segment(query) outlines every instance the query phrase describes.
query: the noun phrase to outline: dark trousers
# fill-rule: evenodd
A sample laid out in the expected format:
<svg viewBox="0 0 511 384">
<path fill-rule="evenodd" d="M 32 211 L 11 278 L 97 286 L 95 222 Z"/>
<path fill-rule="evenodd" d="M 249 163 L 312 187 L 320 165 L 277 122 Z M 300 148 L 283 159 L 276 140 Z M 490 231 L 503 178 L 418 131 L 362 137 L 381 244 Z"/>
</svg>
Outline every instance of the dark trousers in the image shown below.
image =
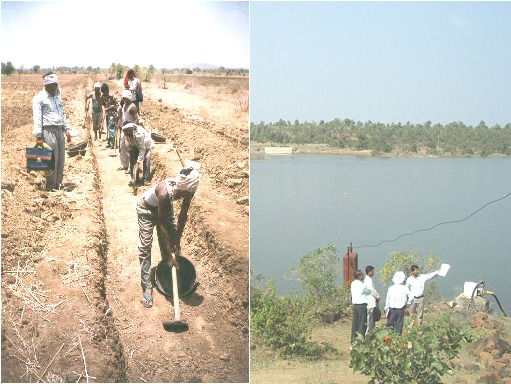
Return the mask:
<svg viewBox="0 0 511 384">
<path fill-rule="evenodd" d="M 386 327 L 388 328 L 393 327 L 396 333 L 397 333 L 401 334 L 402 332 L 404 320 L 404 307 L 399 309 L 394 308 L 390 308 L 389 310 L 389 314 L 388 314 Z"/>
<path fill-rule="evenodd" d="M 351 342 L 353 342 L 356 337 L 356 333 L 359 332 L 364 338 L 366 333 L 367 325 L 367 304 L 353 304 L 353 317 L 351 337 Z"/>
<path fill-rule="evenodd" d="M 150 154 L 151 150 L 147 148 L 146 153 L 143 162 L 143 181 L 148 182 L 151 180 L 150 169 Z M 130 158 L 130 174 L 133 175 L 133 172 L 134 166 L 137 161 L 139 153 L 139 149 L 137 148 L 130 148 L 129 152 Z M 138 174 L 137 177 L 136 182 L 139 182 L 138 178 Z"/>
</svg>

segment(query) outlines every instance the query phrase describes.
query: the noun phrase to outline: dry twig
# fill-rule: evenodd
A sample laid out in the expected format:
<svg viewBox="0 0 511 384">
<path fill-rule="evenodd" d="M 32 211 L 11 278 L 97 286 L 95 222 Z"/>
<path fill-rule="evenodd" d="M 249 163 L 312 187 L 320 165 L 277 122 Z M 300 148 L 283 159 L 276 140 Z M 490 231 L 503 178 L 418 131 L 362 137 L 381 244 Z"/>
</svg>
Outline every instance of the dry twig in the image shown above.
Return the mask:
<svg viewBox="0 0 511 384">
<path fill-rule="evenodd" d="M 81 338 L 79 332 L 78 334 L 79 344 L 81 349 L 83 361 L 84 363 L 85 372 L 87 383 L 89 382 L 89 377 L 87 369 L 86 361 L 83 348 L 81 341 Z"/>
<path fill-rule="evenodd" d="M 41 375 L 42 376 L 38 376 L 39 378 L 38 383 L 41 379 L 42 380 L 41 378 L 46 374 L 46 372 L 53 362 L 64 346 L 65 344 L 63 343 L 48 365 Z"/>
</svg>

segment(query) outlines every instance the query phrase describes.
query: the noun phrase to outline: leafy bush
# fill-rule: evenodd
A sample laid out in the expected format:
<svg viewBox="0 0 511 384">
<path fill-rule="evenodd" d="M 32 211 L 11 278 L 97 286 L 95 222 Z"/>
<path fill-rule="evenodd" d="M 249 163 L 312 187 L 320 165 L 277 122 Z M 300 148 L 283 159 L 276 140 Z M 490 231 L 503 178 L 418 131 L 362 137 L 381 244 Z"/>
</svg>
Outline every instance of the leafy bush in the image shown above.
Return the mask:
<svg viewBox="0 0 511 384">
<path fill-rule="evenodd" d="M 281 355 L 296 355 L 312 359 L 318 358 L 326 353 L 335 352 L 335 348 L 329 344 L 323 345 L 316 342 L 306 341 L 310 336 L 314 324 L 306 307 L 304 299 L 294 294 L 277 296 L 273 280 L 269 280 L 266 289 L 251 289 L 250 311 L 251 317 L 251 332 L 261 337 L 267 345 L 273 348 Z"/>
<path fill-rule="evenodd" d="M 350 353 L 350 368 L 371 377 L 370 384 L 380 383 L 391 384 L 428 384 L 441 383 L 441 376 L 452 373 L 452 361 L 459 353 L 462 341 L 470 339 L 469 332 L 459 327 L 452 319 L 450 314 L 446 314 L 437 321 L 420 327 L 408 327 L 401 336 L 393 331 L 378 327 L 374 329 L 364 338 L 358 335 L 352 345 L 352 349 Z"/>
<path fill-rule="evenodd" d="M 429 273 L 439 269 L 440 265 L 440 259 L 433 251 L 429 256 L 425 258 L 418 252 L 407 250 L 409 251 L 391 252 L 390 257 L 385 263 L 379 274 L 380 279 L 384 286 L 390 283 L 393 276 L 396 271 L 404 271 L 407 277 L 411 275 L 411 265 L 418 265 L 420 273 Z M 427 284 L 425 293 L 428 300 L 435 299 L 440 299 L 441 295 L 434 281 L 430 280 Z"/>
<path fill-rule="evenodd" d="M 341 313 L 341 311 L 349 305 L 349 292 L 345 289 L 341 283 L 342 266 L 340 262 L 338 252 L 333 245 L 327 244 L 300 258 L 299 266 L 292 272 L 297 276 L 303 287 L 305 292 L 305 299 L 313 311 Z"/>
</svg>

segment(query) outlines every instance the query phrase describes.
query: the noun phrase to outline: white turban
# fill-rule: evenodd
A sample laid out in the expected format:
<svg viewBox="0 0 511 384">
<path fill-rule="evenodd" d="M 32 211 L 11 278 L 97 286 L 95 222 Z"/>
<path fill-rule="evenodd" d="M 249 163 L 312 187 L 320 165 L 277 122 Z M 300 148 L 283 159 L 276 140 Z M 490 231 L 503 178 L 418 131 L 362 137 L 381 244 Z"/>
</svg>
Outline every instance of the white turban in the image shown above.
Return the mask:
<svg viewBox="0 0 511 384">
<path fill-rule="evenodd" d="M 55 74 L 52 74 L 48 75 L 43 78 L 44 84 L 45 86 L 51 84 L 57 83 L 58 85 L 58 76 Z"/>
<path fill-rule="evenodd" d="M 130 90 L 123 90 L 122 93 L 122 98 L 127 98 L 131 100 L 132 94 Z"/>
<path fill-rule="evenodd" d="M 174 179 L 176 183 L 176 189 L 185 191 L 194 192 L 196 191 L 199 183 L 200 176 L 199 172 L 194 168 L 188 175 L 178 174 Z"/>
</svg>

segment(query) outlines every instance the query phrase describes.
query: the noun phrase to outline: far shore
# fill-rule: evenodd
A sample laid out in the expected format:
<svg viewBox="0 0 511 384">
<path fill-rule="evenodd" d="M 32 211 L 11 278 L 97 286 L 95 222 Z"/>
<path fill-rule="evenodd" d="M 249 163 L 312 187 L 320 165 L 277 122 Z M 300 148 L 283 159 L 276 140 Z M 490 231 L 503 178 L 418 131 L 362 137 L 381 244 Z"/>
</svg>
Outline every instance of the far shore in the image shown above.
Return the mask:
<svg viewBox="0 0 511 384">
<path fill-rule="evenodd" d="M 265 147 L 293 147 L 293 154 L 331 155 L 360 156 L 373 157 L 373 150 L 356 150 L 348 148 L 335 148 L 322 144 L 315 144 L 285 145 L 274 143 L 262 143 L 250 141 L 250 155 L 265 155 Z M 464 155 L 456 156 L 449 154 L 432 155 L 422 151 L 416 153 L 392 151 L 388 153 L 381 152 L 376 155 L 376 157 L 407 157 L 411 158 L 442 157 L 448 158 L 461 157 L 465 158 L 476 157 L 481 157 L 477 155 Z M 499 155 L 490 155 L 486 157 L 502 157 L 506 158 L 509 156 Z"/>
</svg>

